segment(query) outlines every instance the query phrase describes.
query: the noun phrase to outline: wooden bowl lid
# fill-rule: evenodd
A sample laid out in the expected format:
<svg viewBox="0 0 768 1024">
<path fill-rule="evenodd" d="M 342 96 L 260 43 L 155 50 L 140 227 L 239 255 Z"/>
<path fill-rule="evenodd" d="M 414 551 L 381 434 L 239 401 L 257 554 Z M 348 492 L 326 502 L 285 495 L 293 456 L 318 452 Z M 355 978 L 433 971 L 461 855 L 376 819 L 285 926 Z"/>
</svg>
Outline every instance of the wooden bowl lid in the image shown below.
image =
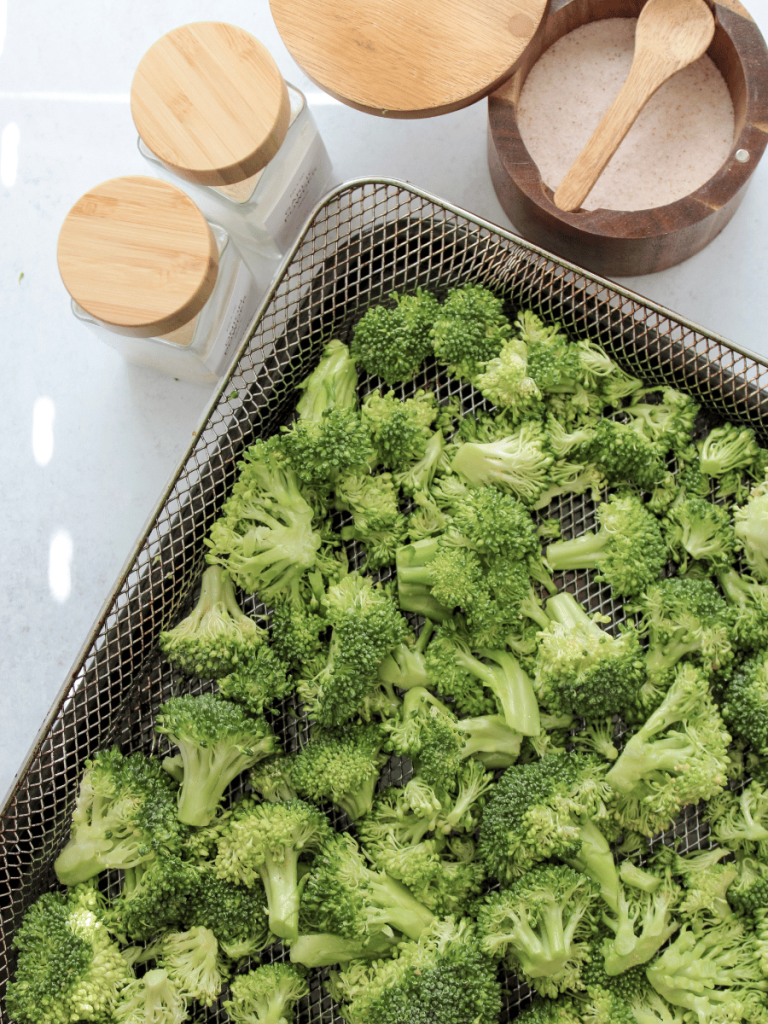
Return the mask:
<svg viewBox="0 0 768 1024">
<path fill-rule="evenodd" d="M 206 185 L 230 185 L 244 180 L 259 172 L 274 157 L 288 132 L 290 108 L 287 86 L 273 58 L 258 40 L 240 28 L 221 22 L 196 22 L 174 29 L 151 46 L 137 67 L 131 87 L 131 112 L 142 141 L 162 162 L 186 180 Z"/>
<path fill-rule="evenodd" d="M 512 74 L 546 13 L 549 0 L 442 0 L 441 4 L 415 3 L 411 0 L 270 0 L 273 17 L 285 44 L 305 73 L 324 90 L 352 107 L 373 114 L 398 118 L 428 117 L 460 109 L 488 95 Z"/>
<path fill-rule="evenodd" d="M 218 271 L 218 249 L 210 227 L 193 201 L 180 189 L 161 180 L 145 176 L 118 177 L 102 183 L 82 196 L 67 214 L 59 234 L 57 254 L 60 276 L 73 299 L 89 314 L 117 333 L 139 338 L 167 334 L 189 322 L 202 309 L 213 291 Z"/>
</svg>

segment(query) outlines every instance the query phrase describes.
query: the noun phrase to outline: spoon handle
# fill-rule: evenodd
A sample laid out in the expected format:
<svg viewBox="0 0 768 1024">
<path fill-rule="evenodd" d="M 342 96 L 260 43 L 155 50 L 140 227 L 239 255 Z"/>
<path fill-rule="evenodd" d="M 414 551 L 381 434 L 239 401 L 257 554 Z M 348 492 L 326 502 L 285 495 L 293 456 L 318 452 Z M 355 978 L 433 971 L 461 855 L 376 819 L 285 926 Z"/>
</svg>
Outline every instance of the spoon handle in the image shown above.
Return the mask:
<svg viewBox="0 0 768 1024">
<path fill-rule="evenodd" d="M 616 97 L 586 144 L 568 171 L 554 194 L 554 204 L 564 211 L 573 211 L 579 208 L 648 100 L 677 69 L 645 55 L 643 60 L 633 62 L 628 76 Z"/>
</svg>

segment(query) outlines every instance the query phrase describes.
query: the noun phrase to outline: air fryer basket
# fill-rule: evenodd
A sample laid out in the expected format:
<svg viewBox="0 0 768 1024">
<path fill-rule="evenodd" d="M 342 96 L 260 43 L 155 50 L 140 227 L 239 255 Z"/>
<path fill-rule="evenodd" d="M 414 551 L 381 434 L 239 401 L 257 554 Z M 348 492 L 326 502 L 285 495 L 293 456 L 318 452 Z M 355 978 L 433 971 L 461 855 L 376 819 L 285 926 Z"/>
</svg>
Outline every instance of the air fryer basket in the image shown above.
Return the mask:
<svg viewBox="0 0 768 1024">
<path fill-rule="evenodd" d="M 403 183 L 387 179 L 363 180 L 341 185 L 319 205 L 269 293 L 229 378 L 220 385 L 205 421 L 133 553 L 56 702 L 3 809 L 0 831 L 0 998 L 5 1022 L 4 987 L 14 968 L 12 935 L 28 905 L 56 883 L 51 864 L 68 834 L 69 818 L 85 759 L 115 742 L 125 751 L 165 749 L 152 732 L 156 706 L 177 691 L 200 693 L 212 684 L 178 677 L 158 655 L 155 638 L 191 608 L 204 562 L 204 539 L 236 477 L 236 464 L 246 446 L 256 438 L 269 435 L 290 419 L 298 384 L 317 363 L 325 342 L 334 336 L 349 342 L 353 325 L 365 310 L 395 292 L 427 287 L 443 298 L 448 288 L 467 281 L 485 284 L 506 299 L 508 314 L 525 307 L 562 324 L 572 336 L 598 340 L 623 367 L 650 385 L 671 384 L 700 400 L 710 424 L 725 420 L 752 425 L 763 444 L 768 442 L 768 369 L 750 355 L 634 294 L 596 278 L 502 230 Z M 431 363 L 398 392 L 406 398 L 421 386 L 435 390 L 441 401 L 460 393 L 466 412 L 479 406 L 481 398 Z M 609 589 L 579 572 L 554 577 L 588 607 L 621 618 L 621 606 L 611 600 Z M 594 505 L 583 496 L 554 503 L 541 516 L 560 518 L 564 537 L 575 536 L 593 524 Z M 342 1018 L 320 985 L 324 973 L 315 971 L 310 996 L 299 1005 L 298 1024 L 334 1024 Z M 682 839 L 681 852 L 707 844 L 706 828 L 691 807 L 673 830 Z M 300 715 L 282 713 L 274 726 L 287 750 L 296 750 L 304 723 Z M 502 1020 L 513 1020 L 530 992 L 510 975 Z M 384 770 L 382 783 L 400 783 L 409 768 L 394 758 Z M 265 610 L 252 597 L 240 595 L 244 608 L 254 615 Z M 279 945 L 264 952 L 263 962 L 287 956 Z M 382 383 L 371 377 L 360 380 L 361 396 Z M 210 1021 L 227 1019 L 216 1005 L 202 1012 Z M 361 550 L 349 545 L 351 567 L 362 564 Z M 350 824 L 341 813 L 327 807 L 338 828 Z M 118 876 L 104 880 L 110 891 L 119 884 Z"/>
</svg>

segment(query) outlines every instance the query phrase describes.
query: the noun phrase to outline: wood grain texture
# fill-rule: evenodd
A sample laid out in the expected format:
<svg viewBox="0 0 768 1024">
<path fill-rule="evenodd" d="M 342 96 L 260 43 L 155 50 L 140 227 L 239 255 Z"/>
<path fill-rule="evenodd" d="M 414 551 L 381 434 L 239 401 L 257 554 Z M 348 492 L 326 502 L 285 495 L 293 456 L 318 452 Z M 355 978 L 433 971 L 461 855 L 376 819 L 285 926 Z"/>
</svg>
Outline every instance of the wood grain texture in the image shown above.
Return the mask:
<svg viewBox="0 0 768 1024">
<path fill-rule="evenodd" d="M 462 108 L 486 96 L 512 74 L 547 12 L 549 0 L 444 0 L 439 4 L 425 0 L 270 0 L 273 17 L 285 44 L 307 75 L 324 90 L 354 108 L 382 116 L 410 118 L 431 116 Z"/>
<path fill-rule="evenodd" d="M 133 176 L 111 179 L 90 190 L 75 203 L 65 219 L 59 234 L 57 255 L 60 274 L 69 293 L 86 312 L 117 333 L 135 337 L 151 337 L 177 330 L 197 315 L 213 292 L 218 270 L 218 249 L 209 225 L 193 201 L 178 187 L 151 177 Z"/>
<path fill-rule="evenodd" d="M 488 159 L 491 176 L 499 201 L 518 232 L 536 244 L 605 277 L 632 276 L 666 269 L 697 253 L 723 229 L 737 209 L 750 179 L 768 143 L 768 52 L 764 39 L 752 20 L 719 3 L 712 4 L 716 26 L 708 54 L 723 75 L 733 100 L 736 121 L 733 144 L 728 158 L 717 173 L 699 189 L 675 203 L 645 211 L 629 212 L 606 210 L 566 212 L 554 205 L 552 190 L 545 185 L 519 134 L 516 107 L 526 75 L 543 51 L 567 33 L 585 23 L 604 18 L 638 16 L 644 0 L 552 0 L 552 12 L 534 45 L 530 46 L 513 78 L 489 97 Z M 744 163 L 735 157 L 740 150 L 749 155 Z"/>
<path fill-rule="evenodd" d="M 643 108 L 664 82 L 705 53 L 714 35 L 714 18 L 704 0 L 647 0 L 638 19 L 635 38 L 635 50 L 629 74 L 618 94 L 555 192 L 554 202 L 562 210 L 570 211 L 579 209 Z"/>
<path fill-rule="evenodd" d="M 231 185 L 254 175 L 272 159 L 283 142 L 289 126 L 290 104 L 286 85 L 273 58 L 257 39 L 238 27 L 219 22 L 197 22 L 170 31 L 149 48 L 136 69 L 131 88 L 131 110 L 137 130 L 147 147 L 165 164 L 184 179 L 206 185 Z"/>
</svg>

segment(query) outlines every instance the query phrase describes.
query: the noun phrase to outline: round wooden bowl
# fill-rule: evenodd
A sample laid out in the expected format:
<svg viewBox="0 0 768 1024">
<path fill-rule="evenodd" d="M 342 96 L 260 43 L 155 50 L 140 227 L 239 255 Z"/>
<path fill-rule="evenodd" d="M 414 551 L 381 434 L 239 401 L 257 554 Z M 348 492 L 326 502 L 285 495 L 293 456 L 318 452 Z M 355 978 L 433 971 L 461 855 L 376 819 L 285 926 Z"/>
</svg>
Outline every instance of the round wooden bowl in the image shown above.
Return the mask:
<svg viewBox="0 0 768 1024">
<path fill-rule="evenodd" d="M 679 263 L 702 249 L 724 228 L 736 210 L 768 141 L 768 51 L 760 31 L 737 0 L 712 3 L 717 27 L 708 54 L 725 79 L 735 110 L 734 140 L 727 160 L 703 186 L 678 201 L 652 209 L 632 212 L 604 210 L 565 212 L 554 205 L 552 189 L 544 183 L 520 136 L 517 118 L 517 105 L 526 76 L 543 52 L 561 37 L 584 24 L 605 18 L 637 17 L 645 0 L 553 0 L 550 17 L 526 52 L 520 66 L 510 81 L 489 97 L 488 155 L 491 177 L 499 200 L 516 229 L 529 240 L 602 276 L 633 276 L 662 270 Z"/>
</svg>

